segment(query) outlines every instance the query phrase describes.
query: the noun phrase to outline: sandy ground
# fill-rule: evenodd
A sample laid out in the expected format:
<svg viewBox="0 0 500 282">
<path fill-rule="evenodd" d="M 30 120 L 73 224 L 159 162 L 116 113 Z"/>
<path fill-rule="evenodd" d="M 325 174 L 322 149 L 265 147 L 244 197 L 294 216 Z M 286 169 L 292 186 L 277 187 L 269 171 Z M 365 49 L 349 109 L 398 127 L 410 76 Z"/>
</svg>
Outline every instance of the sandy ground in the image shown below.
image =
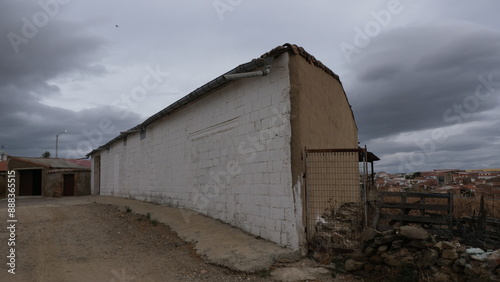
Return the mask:
<svg viewBox="0 0 500 282">
<path fill-rule="evenodd" d="M 192 244 L 184 242 L 166 225 L 152 221 L 145 216 L 126 211 L 115 206 L 95 203 L 79 203 L 76 196 L 67 204 L 52 204 L 50 199 L 42 204 L 39 199 L 18 199 L 16 235 L 16 264 L 15 275 L 8 273 L 6 263 L 1 264 L 0 281 L 267 281 L 271 280 L 267 273 L 249 274 L 232 271 L 226 268 L 208 264 L 195 253 Z M 7 244 L 10 233 L 7 227 L 7 203 L 4 199 L 0 204 L 0 224 L 5 226 L 0 229 L 0 252 L 4 263 L 9 252 Z"/>
<path fill-rule="evenodd" d="M 0 200 L 0 256 L 4 258 L 0 271 L 0 281 L 131 281 L 336 281 L 359 281 L 349 274 L 336 274 L 332 278 L 332 271 L 307 258 L 292 259 L 294 252 L 253 236 L 231 226 L 207 217 L 178 209 L 128 199 L 97 196 L 55 198 L 21 197 L 16 199 L 15 254 L 15 274 L 10 274 L 7 263 L 10 252 L 8 245 L 10 234 L 6 199 Z M 257 272 L 251 274 L 233 269 L 248 271 L 252 269 Z"/>
</svg>

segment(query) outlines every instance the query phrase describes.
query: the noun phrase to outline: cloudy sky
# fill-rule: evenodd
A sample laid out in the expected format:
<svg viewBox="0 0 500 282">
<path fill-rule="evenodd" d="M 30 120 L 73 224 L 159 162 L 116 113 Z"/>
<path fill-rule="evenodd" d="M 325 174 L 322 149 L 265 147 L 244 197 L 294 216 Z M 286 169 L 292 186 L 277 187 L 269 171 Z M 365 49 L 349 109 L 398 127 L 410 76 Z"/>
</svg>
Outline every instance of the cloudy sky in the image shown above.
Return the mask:
<svg viewBox="0 0 500 282">
<path fill-rule="evenodd" d="M 23 156 L 39 156 L 47 150 L 54 156 L 56 134 L 68 129 L 59 138 L 59 157 L 83 158 L 86 153 L 131 127 L 217 76 L 284 43 L 293 43 L 303 47 L 340 76 L 353 109 L 358 124 L 360 145 L 365 145 L 382 159 L 376 166 L 377 170 L 396 172 L 431 170 L 437 168 L 500 168 L 500 1 L 410 1 L 336 1 L 328 0 L 308 1 L 219 0 L 197 1 L 50 0 L 30 1 L 0 0 L 0 144 L 8 154 Z"/>
</svg>

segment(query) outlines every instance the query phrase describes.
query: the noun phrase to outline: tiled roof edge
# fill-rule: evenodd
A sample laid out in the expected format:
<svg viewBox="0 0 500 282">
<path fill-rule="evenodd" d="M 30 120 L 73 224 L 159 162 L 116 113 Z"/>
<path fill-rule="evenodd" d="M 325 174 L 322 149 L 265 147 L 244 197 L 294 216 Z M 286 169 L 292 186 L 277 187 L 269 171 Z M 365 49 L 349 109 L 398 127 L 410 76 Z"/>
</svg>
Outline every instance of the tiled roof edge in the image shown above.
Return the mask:
<svg viewBox="0 0 500 282">
<path fill-rule="evenodd" d="M 69 168 L 67 169 L 52 169 L 48 171 L 49 174 L 53 173 L 64 172 L 89 172 L 92 170 L 89 168 Z"/>
<path fill-rule="evenodd" d="M 307 52 L 304 48 L 294 44 L 286 43 L 283 45 L 277 47 L 266 53 L 261 56 L 261 58 L 271 57 L 275 57 L 286 51 L 296 55 L 299 55 L 305 59 L 309 63 L 321 69 L 326 73 L 332 76 L 340 83 L 341 83 L 339 76 L 336 74 L 319 60 L 317 60 L 314 56 Z"/>
<path fill-rule="evenodd" d="M 27 163 L 38 166 L 46 168 L 50 168 L 50 166 L 34 161 L 30 159 L 24 158 L 23 157 L 9 156 L 9 159 L 12 159 Z"/>
</svg>

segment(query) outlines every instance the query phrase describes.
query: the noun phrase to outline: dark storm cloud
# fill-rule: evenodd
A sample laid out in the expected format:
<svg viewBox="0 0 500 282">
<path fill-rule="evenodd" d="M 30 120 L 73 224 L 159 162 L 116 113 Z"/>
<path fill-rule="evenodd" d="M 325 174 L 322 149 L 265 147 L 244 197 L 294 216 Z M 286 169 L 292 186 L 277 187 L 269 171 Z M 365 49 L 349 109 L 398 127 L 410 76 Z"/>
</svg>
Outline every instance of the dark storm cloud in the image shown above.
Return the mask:
<svg viewBox="0 0 500 282">
<path fill-rule="evenodd" d="M 59 20 L 56 13 L 52 18 L 35 2 L 31 2 L 31 6 L 26 7 L 27 4 L 21 1 L 2 1 L 1 30 L 2 38 L 0 42 L 1 60 L 0 71 L 2 75 L 1 82 L 6 83 L 23 84 L 31 82 L 39 84 L 43 84 L 46 80 L 67 71 L 79 71 L 97 74 L 104 72 L 104 67 L 88 62 L 104 42 L 100 39 L 90 36 L 85 36 L 86 30 L 71 22 Z M 45 25 L 40 24 L 35 15 L 44 15 L 48 16 Z"/>
<path fill-rule="evenodd" d="M 351 96 L 351 100 L 360 131 L 360 139 L 365 140 L 407 132 L 476 121 L 479 113 L 495 108 L 499 102 L 494 98 L 500 89 L 500 33 L 472 24 L 458 22 L 438 25 L 401 28 L 390 31 L 376 38 L 349 66 L 358 76 L 348 89 Z M 495 87 L 495 92 L 488 94 L 488 87 Z M 482 85 L 479 94 L 475 95 L 478 85 Z M 494 82 L 486 86 L 484 81 Z"/>
<path fill-rule="evenodd" d="M 58 86 L 51 82 L 57 78 L 72 74 L 82 77 L 93 77 L 107 73 L 105 67 L 97 63 L 103 58 L 100 49 L 105 43 L 102 39 L 87 34 L 86 30 L 74 23 L 58 19 L 55 6 L 46 11 L 38 2 L 24 1 L 0 1 L 0 8 L 0 97 L 1 101 L 0 122 L 1 126 L 0 137 L 0 144 L 9 146 L 4 150 L 13 155 L 40 156 L 45 150 L 55 154 L 55 135 L 65 129 L 70 131 L 64 135 L 61 134 L 59 156 L 83 157 L 92 148 L 115 136 L 119 130 L 133 126 L 138 120 L 138 116 L 133 114 L 121 119 L 120 113 L 106 106 L 102 106 L 77 112 L 62 108 L 48 106 L 42 103 L 43 98 L 62 95 Z M 47 21 L 43 22 L 43 14 L 45 13 Z M 58 9 L 65 9 L 61 3 Z M 30 25 L 34 26 L 29 34 Z M 23 41 L 16 41 L 11 38 Z"/>
<path fill-rule="evenodd" d="M 499 123 L 489 120 L 482 121 L 470 122 L 457 126 L 457 130 L 452 129 L 456 126 L 428 130 L 424 134 L 417 132 L 411 132 L 366 141 L 370 149 L 383 159 L 378 163 L 378 170 L 387 170 L 393 172 L 401 172 L 431 170 L 437 168 L 454 168 L 461 169 L 499 167 L 498 157 L 500 140 Z M 438 138 L 432 138 L 430 132 L 440 132 L 443 134 Z"/>
<path fill-rule="evenodd" d="M 382 158 L 378 169 L 399 172 L 430 170 L 436 168 L 467 168 L 496 167 L 500 165 L 497 159 L 500 131 L 491 114 L 499 109 L 500 77 L 500 32 L 468 22 L 448 21 L 432 25 L 410 26 L 393 29 L 377 37 L 347 66 L 355 77 L 346 86 L 355 115 L 359 130 L 359 140 Z"/>
</svg>

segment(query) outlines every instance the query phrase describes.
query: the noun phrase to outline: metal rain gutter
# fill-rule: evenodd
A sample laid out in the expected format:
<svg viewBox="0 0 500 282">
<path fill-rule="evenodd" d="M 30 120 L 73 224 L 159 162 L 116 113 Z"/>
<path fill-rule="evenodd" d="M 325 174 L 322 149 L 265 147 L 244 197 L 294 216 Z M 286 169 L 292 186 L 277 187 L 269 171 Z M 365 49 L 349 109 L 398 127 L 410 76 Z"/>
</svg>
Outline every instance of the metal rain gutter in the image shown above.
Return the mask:
<svg viewBox="0 0 500 282">
<path fill-rule="evenodd" d="M 121 132 L 118 136 L 88 153 L 87 156 L 104 149 L 109 148 L 110 145 L 128 135 L 145 129 L 148 125 L 161 118 L 168 115 L 176 110 L 210 92 L 221 87 L 235 79 L 247 77 L 264 76 L 270 73 L 270 65 L 273 61 L 275 57 L 266 57 L 264 58 L 253 59 L 252 61 L 242 64 L 222 75 L 203 85 L 150 117 L 140 124 L 126 131 Z M 255 71 L 255 69 L 265 67 L 265 70 Z"/>
<path fill-rule="evenodd" d="M 265 66 L 267 67 L 263 70 L 256 71 L 252 72 L 239 73 L 233 74 L 228 74 L 222 76 L 227 80 L 232 80 L 244 78 L 261 76 L 265 76 L 269 74 L 270 72 L 270 66 Z"/>
</svg>

